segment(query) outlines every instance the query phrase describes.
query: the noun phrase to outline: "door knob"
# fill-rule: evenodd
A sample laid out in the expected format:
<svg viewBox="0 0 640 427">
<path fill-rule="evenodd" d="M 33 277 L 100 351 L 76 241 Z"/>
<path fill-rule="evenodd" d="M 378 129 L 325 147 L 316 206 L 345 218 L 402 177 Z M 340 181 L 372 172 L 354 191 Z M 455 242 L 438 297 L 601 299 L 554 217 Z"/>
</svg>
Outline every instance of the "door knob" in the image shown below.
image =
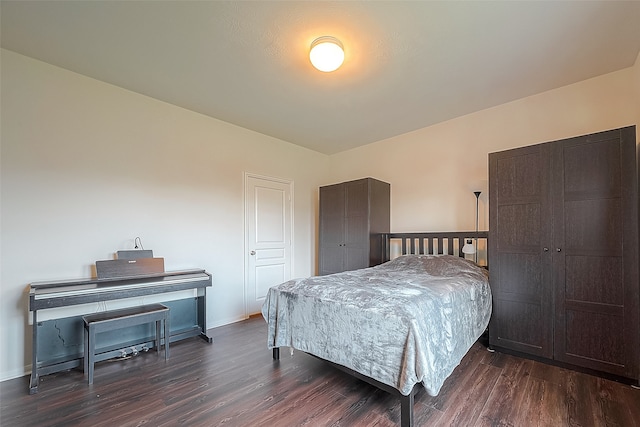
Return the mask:
<svg viewBox="0 0 640 427">
<path fill-rule="evenodd" d="M 561 248 L 557 248 L 556 251 L 557 252 L 561 252 Z"/>
<path fill-rule="evenodd" d="M 252 256 L 256 254 L 256 252 L 257 251 L 253 250 L 250 252 L 250 256 L 251 254 Z"/>
<path fill-rule="evenodd" d="M 544 247 L 543 250 L 544 252 L 548 252 L 549 250 L 549 248 L 548 247 Z"/>
</svg>

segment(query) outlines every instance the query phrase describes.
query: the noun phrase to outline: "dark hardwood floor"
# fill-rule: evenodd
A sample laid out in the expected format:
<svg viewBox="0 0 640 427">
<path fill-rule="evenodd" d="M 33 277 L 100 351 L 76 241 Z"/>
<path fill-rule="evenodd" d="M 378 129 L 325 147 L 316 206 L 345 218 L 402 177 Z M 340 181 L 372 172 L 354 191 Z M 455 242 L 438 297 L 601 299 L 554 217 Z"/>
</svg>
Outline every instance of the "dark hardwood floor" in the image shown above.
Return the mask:
<svg viewBox="0 0 640 427">
<path fill-rule="evenodd" d="M 94 385 L 88 386 L 80 369 L 42 377 L 37 395 L 28 395 L 28 376 L 0 383 L 0 426 L 178 426 L 391 426 L 399 424 L 400 410 L 399 399 L 351 377 L 315 358 L 297 351 L 292 358 L 284 348 L 279 361 L 274 361 L 266 347 L 266 324 L 260 316 L 249 320 L 211 330 L 213 345 L 196 338 L 171 344 L 171 359 L 165 363 L 162 353 L 148 352 L 126 360 L 100 362 L 96 365 Z M 503 354 L 489 352 L 477 343 L 447 381 L 438 396 L 431 397 L 421 390 L 415 400 L 415 424 L 420 426 L 640 426 L 640 390 L 604 379 Z"/>
</svg>

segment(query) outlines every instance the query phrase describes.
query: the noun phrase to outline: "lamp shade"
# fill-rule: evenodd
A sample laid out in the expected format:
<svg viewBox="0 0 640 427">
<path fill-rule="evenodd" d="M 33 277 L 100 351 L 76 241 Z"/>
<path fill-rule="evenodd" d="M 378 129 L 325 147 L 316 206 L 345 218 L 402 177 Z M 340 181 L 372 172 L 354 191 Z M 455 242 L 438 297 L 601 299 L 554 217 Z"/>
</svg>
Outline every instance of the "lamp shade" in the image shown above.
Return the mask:
<svg viewBox="0 0 640 427">
<path fill-rule="evenodd" d="M 475 254 L 476 252 L 476 250 L 474 246 L 469 239 L 465 244 L 462 249 L 462 252 L 465 254 Z"/>
<path fill-rule="evenodd" d="M 312 43 L 309 55 L 312 65 L 317 69 L 324 72 L 330 72 L 334 71 L 340 67 L 344 60 L 344 52 L 342 44 L 338 39 L 330 36 L 325 36 L 315 39 Z"/>
</svg>

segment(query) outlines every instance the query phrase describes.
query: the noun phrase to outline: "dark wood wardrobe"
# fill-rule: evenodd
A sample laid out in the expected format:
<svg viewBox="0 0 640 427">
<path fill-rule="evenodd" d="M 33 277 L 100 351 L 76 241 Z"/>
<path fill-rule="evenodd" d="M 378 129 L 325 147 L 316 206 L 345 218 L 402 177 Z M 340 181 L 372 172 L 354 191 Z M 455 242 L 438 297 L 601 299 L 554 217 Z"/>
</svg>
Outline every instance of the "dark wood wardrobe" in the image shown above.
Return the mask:
<svg viewBox="0 0 640 427">
<path fill-rule="evenodd" d="M 320 187 L 319 214 L 319 274 L 323 275 L 373 266 L 382 263 L 382 241 L 379 234 L 390 232 L 390 184 L 371 178 L 366 178 L 358 180 Z"/>
<path fill-rule="evenodd" d="M 491 346 L 631 379 L 633 383 L 640 381 L 640 297 L 639 286 L 638 179 L 635 126 L 489 154 L 489 185 L 490 217 L 489 246 L 493 311 L 489 332 Z"/>
</svg>

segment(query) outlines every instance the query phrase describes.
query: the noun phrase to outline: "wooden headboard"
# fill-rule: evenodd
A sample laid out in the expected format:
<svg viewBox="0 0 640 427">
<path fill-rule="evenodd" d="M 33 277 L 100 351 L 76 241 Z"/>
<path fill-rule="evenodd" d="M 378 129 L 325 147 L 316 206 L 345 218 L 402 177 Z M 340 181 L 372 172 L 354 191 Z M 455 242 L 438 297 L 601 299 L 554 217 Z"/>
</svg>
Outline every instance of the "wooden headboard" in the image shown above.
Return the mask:
<svg viewBox="0 0 640 427">
<path fill-rule="evenodd" d="M 426 232 L 404 233 L 386 233 L 382 235 L 383 243 L 383 260 L 387 261 L 391 259 L 393 255 L 418 254 L 444 254 L 455 255 L 463 257 L 462 249 L 467 239 L 478 248 L 479 255 L 482 254 L 482 259 L 486 261 L 486 265 L 488 265 L 488 257 L 486 253 L 488 236 L 488 231 L 471 232 Z M 394 245 L 399 245 L 399 251 L 393 251 Z"/>
</svg>

